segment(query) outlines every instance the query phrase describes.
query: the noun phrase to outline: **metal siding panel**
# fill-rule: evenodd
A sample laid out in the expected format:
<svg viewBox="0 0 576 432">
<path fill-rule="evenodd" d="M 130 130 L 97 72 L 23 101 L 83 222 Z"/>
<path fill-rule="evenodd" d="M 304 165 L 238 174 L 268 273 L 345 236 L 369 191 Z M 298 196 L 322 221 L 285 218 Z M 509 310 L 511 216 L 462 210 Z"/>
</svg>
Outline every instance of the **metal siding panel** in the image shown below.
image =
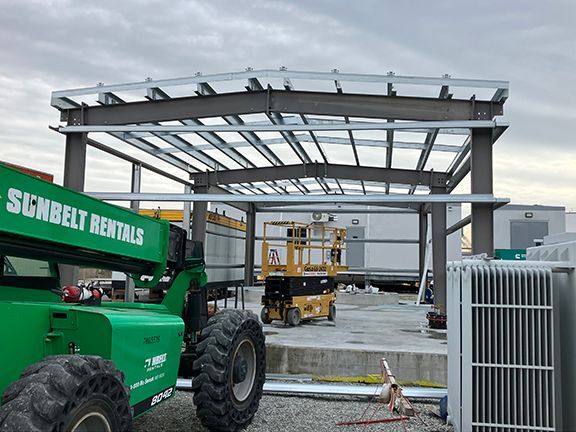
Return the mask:
<svg viewBox="0 0 576 432">
<path fill-rule="evenodd" d="M 490 366 L 482 366 L 485 376 L 484 389 L 483 389 L 486 396 L 486 415 L 482 422 L 487 422 L 492 423 L 493 419 L 493 393 L 494 389 L 492 386 L 492 370 Z M 486 360 L 485 363 L 489 364 L 493 363 L 493 346 L 494 340 L 492 320 L 492 308 L 488 307 L 483 308 L 485 319 L 486 329 L 487 329 L 485 338 L 483 343 L 487 350 Z M 488 269 L 483 266 L 479 270 L 481 275 L 480 282 L 484 288 L 486 295 L 486 304 L 489 305 L 492 303 L 492 293 L 488 271 Z"/>
<path fill-rule="evenodd" d="M 536 362 L 540 367 L 544 366 L 542 362 L 542 349 L 544 344 L 543 333 L 542 310 L 540 309 L 535 312 L 536 323 L 539 329 L 537 340 L 541 342 L 538 346 L 536 354 Z M 541 294 L 543 278 L 543 272 L 538 269 L 535 290 L 535 304 L 541 307 Z M 543 426 L 547 426 L 547 423 L 544 419 L 543 410 L 544 412 L 544 407 L 548 402 L 537 404 L 538 411 L 537 412 L 537 422 Z M 543 378 L 547 371 L 539 371 L 536 384 L 539 392 L 545 394 L 543 383 Z"/>
<path fill-rule="evenodd" d="M 456 268 L 449 265 L 447 273 L 448 280 L 448 284 L 451 288 L 450 295 L 448 298 L 448 314 L 451 318 L 448 322 L 448 338 L 457 341 L 448 346 L 448 370 L 453 370 L 456 372 L 448 375 L 448 388 L 450 389 L 449 414 L 457 432 L 461 430 L 461 394 L 462 390 L 460 376 L 461 378 L 461 309 L 460 305 L 461 301 L 461 269 L 457 267 Z"/>
<path fill-rule="evenodd" d="M 501 268 L 497 268 L 496 272 L 498 295 L 498 301 L 499 307 L 497 312 L 499 313 L 499 349 L 498 364 L 505 364 L 505 322 L 504 324 L 505 316 L 503 293 L 504 286 L 503 279 L 503 272 Z M 499 417 L 498 419 L 499 423 L 505 423 L 504 419 L 506 411 L 505 404 L 506 398 L 505 375 L 507 370 L 503 368 L 500 368 L 499 387 Z"/>
<path fill-rule="evenodd" d="M 518 369 L 520 376 L 520 389 L 519 393 L 520 401 L 519 405 L 520 407 L 520 425 L 526 425 L 525 398 L 529 389 L 527 385 L 523 367 Z M 527 326 L 526 326 L 524 309 L 519 309 L 519 319 L 521 332 L 519 340 L 520 340 L 520 348 L 521 358 L 520 365 L 526 365 L 526 333 Z M 518 283 L 517 287 L 519 292 L 520 305 L 524 306 L 525 302 L 524 286 L 525 280 L 525 273 L 523 269 L 519 269 L 518 276 Z"/>
<path fill-rule="evenodd" d="M 554 371 L 548 372 L 547 377 L 549 385 L 547 389 L 550 396 L 548 407 L 549 411 L 549 426 L 559 430 L 563 427 L 562 415 L 558 415 L 558 420 L 556 420 L 556 413 L 562 414 L 562 400 L 557 400 L 556 387 L 555 389 L 556 382 L 555 375 L 556 369 L 555 350 L 559 348 L 560 341 L 556 341 L 555 333 L 554 308 L 553 310 L 554 300 L 554 291 L 552 281 L 552 274 L 547 272 L 545 276 L 545 282 L 546 286 L 545 295 L 547 299 L 546 306 L 550 306 L 546 311 L 547 322 L 546 326 L 547 336 L 546 348 L 549 354 L 548 362 L 547 366 L 554 367 Z M 557 373 L 559 377 L 561 369 Z M 558 363 L 560 362 L 560 358 L 558 358 Z"/>
<path fill-rule="evenodd" d="M 506 320 L 505 329 L 508 330 L 508 335 L 510 334 L 509 330 L 512 322 L 511 316 L 510 299 L 510 272 L 508 268 L 503 268 L 502 271 L 504 275 L 504 282 L 503 287 L 505 295 L 505 304 L 509 307 L 505 310 L 506 316 Z M 512 408 L 511 403 L 513 395 L 511 388 L 512 381 L 511 376 L 511 369 L 506 369 L 506 392 L 504 399 L 506 406 L 506 424 L 512 424 Z M 510 364 L 511 360 L 510 343 L 506 343 L 506 349 L 505 364 Z M 509 341 L 509 336 L 506 340 Z"/>
<path fill-rule="evenodd" d="M 476 276 L 474 269 L 464 268 L 462 272 L 462 335 L 468 335 L 472 334 L 472 324 L 471 320 L 472 314 L 472 309 L 471 294 Z M 472 377 L 472 360 L 471 356 L 472 352 L 472 338 L 468 337 L 462 337 L 462 367 L 461 371 L 462 375 L 462 389 L 472 389 L 473 380 Z M 462 430 L 466 431 L 466 425 L 472 425 L 472 392 L 468 391 L 462 391 Z"/>
</svg>

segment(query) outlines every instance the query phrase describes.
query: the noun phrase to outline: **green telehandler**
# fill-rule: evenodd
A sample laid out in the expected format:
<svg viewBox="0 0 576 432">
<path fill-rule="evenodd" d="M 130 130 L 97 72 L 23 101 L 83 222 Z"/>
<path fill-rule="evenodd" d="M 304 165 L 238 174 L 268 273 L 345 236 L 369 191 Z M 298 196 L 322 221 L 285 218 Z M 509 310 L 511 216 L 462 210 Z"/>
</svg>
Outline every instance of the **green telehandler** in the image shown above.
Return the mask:
<svg viewBox="0 0 576 432">
<path fill-rule="evenodd" d="M 2 360 L 0 368 L 0 431 L 67 431 L 130 431 L 135 418 L 173 397 L 178 376 L 191 377 L 197 416 L 208 429 L 216 431 L 237 431 L 250 423 L 258 407 L 265 378 L 265 339 L 258 318 L 249 311 L 224 309 L 208 317 L 205 265 L 201 243 L 188 241 L 185 231 L 164 221 L 139 215 L 4 166 L 0 165 L 0 309 Z M 58 264 L 117 270 L 129 274 L 137 287 L 148 288 L 156 286 L 162 277 L 169 276 L 170 286 L 161 304 L 102 302 L 99 291 L 80 286 L 60 287 Z"/>
</svg>

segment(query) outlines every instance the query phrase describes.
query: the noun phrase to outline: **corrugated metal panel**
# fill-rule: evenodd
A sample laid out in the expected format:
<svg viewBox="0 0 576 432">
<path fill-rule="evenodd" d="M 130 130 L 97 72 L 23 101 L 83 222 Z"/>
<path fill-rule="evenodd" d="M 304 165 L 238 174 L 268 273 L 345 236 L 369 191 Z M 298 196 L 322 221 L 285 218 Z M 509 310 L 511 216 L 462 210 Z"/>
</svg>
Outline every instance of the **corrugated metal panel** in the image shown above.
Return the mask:
<svg viewBox="0 0 576 432">
<path fill-rule="evenodd" d="M 448 306 L 449 344 L 449 394 L 450 414 L 457 429 L 461 431 L 557 431 L 556 413 L 554 337 L 554 321 L 552 275 L 551 267 L 541 263 L 472 260 L 448 264 L 448 287 L 451 298 Z"/>
</svg>

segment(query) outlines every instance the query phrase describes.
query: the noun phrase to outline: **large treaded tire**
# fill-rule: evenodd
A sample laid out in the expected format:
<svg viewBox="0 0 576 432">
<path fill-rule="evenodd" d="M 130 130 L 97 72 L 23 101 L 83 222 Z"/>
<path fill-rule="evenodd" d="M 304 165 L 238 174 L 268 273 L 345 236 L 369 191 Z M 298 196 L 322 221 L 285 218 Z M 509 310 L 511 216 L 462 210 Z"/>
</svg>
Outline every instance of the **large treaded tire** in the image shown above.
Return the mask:
<svg viewBox="0 0 576 432">
<path fill-rule="evenodd" d="M 255 314 L 249 311 L 225 309 L 212 316 L 201 333 L 199 342 L 196 348 L 198 356 L 193 365 L 192 387 L 194 394 L 194 403 L 197 408 L 197 416 L 205 427 L 212 431 L 238 431 L 248 425 L 252 420 L 258 408 L 265 379 L 266 358 L 265 339 L 260 322 Z M 233 391 L 235 372 L 234 357 L 240 346 L 254 347 L 253 382 L 243 401 L 237 400 Z"/>
<path fill-rule="evenodd" d="M 95 413 L 108 423 L 112 431 L 132 431 L 132 419 L 128 388 L 124 384 L 124 374 L 115 368 L 114 363 L 96 356 L 62 355 L 47 357 L 43 360 L 26 368 L 18 380 L 11 384 L 5 391 L 0 408 L 0 432 L 24 431 L 29 432 L 67 432 L 84 417 Z"/>
<path fill-rule="evenodd" d="M 272 322 L 272 321 L 269 316 L 268 309 L 267 307 L 263 307 L 260 314 L 260 317 L 263 324 L 271 324 Z"/>
</svg>

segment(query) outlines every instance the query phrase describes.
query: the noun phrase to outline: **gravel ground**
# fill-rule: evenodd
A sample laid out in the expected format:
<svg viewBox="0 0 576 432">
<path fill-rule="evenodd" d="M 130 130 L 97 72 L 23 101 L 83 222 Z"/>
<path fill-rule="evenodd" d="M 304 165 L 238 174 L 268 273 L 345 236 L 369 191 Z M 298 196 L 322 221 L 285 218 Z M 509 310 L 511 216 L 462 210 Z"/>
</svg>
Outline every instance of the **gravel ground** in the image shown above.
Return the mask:
<svg viewBox="0 0 576 432">
<path fill-rule="evenodd" d="M 335 427 L 336 422 L 350 421 L 370 418 L 375 408 L 377 408 L 374 419 L 397 417 L 388 412 L 387 407 L 379 403 L 370 403 L 366 398 L 338 397 L 305 397 L 266 395 L 261 400 L 260 407 L 251 425 L 247 428 L 245 432 L 292 432 L 296 430 L 321 432 L 339 430 L 346 432 L 364 431 L 368 432 L 377 431 L 444 432 L 454 430 L 431 413 L 439 411 L 436 402 L 413 404 L 419 414 L 408 421 L 368 425 Z M 196 417 L 192 402 L 192 393 L 180 391 L 171 400 L 135 421 L 134 432 L 162 431 L 169 432 L 183 431 L 198 432 L 206 432 Z"/>
</svg>

